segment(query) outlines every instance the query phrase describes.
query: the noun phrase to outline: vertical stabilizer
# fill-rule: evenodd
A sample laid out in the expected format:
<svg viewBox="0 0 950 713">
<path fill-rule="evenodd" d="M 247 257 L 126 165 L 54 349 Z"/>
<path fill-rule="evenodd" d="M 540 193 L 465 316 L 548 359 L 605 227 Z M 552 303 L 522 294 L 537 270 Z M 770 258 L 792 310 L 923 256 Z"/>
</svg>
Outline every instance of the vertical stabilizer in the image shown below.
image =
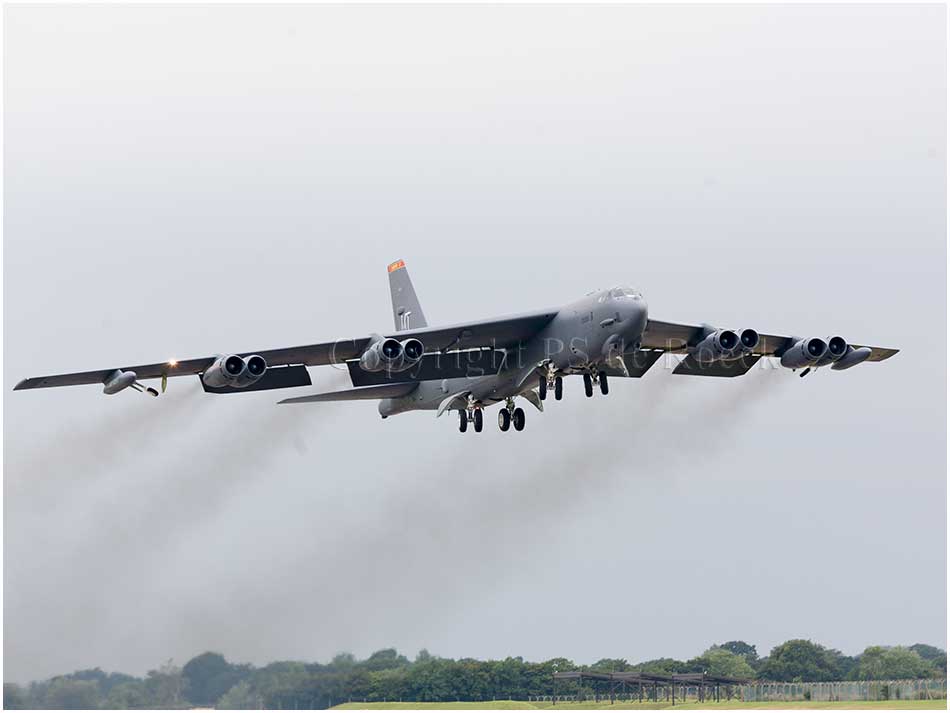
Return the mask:
<svg viewBox="0 0 950 713">
<path fill-rule="evenodd" d="M 388 269 L 395 326 L 397 331 L 426 327 L 427 323 L 417 297 L 403 260 L 397 260 L 389 265 Z"/>
</svg>

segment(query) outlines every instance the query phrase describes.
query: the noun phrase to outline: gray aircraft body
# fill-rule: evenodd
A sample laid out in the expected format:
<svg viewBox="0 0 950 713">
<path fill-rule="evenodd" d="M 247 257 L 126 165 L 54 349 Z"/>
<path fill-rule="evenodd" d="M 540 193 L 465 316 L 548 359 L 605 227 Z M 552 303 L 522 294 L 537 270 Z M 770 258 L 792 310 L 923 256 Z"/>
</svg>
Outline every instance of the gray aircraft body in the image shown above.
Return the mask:
<svg viewBox="0 0 950 713">
<path fill-rule="evenodd" d="M 608 393 L 608 378 L 641 378 L 665 353 L 682 355 L 672 374 L 714 377 L 736 377 L 745 374 L 763 357 L 777 358 L 782 366 L 806 374 L 825 365 L 838 372 L 868 361 L 882 361 L 898 353 L 895 349 L 850 344 L 841 336 L 805 337 L 764 334 L 750 328 L 724 329 L 705 324 L 682 324 L 651 319 L 642 293 L 628 286 L 596 291 L 564 307 L 442 327 L 429 327 L 402 259 L 388 265 L 395 332 L 294 347 L 222 354 L 193 359 L 30 378 L 21 381 L 14 390 L 97 383 L 109 395 L 129 388 L 158 397 L 160 389 L 140 383 L 146 379 L 160 379 L 163 393 L 169 377 L 197 375 L 205 391 L 217 394 L 311 386 L 308 367 L 344 363 L 354 387 L 285 399 L 280 404 L 370 399 L 378 400 L 382 418 L 413 410 L 457 411 L 459 430 L 483 430 L 483 409 L 502 402 L 497 421 L 501 430 L 524 430 L 527 415 L 516 399 L 524 399 L 541 411 L 550 390 L 557 401 L 563 397 L 563 379 L 574 374 L 583 378 L 586 396 Z"/>
</svg>

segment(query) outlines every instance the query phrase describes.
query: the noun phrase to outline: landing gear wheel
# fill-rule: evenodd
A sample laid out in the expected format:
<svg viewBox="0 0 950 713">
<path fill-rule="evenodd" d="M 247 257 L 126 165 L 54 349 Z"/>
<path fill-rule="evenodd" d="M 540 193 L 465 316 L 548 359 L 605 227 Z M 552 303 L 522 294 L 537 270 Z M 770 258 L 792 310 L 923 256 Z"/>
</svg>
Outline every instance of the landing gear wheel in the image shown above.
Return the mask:
<svg viewBox="0 0 950 713">
<path fill-rule="evenodd" d="M 475 432 L 480 433 L 483 427 L 483 414 L 481 409 L 475 409 L 473 416 L 473 423 Z"/>
<path fill-rule="evenodd" d="M 522 408 L 518 407 L 514 411 L 512 415 L 512 420 L 514 427 L 516 431 L 522 431 L 525 426 L 525 413 Z"/>
<path fill-rule="evenodd" d="M 600 389 L 602 394 L 607 395 L 609 390 L 608 387 L 607 374 L 602 371 L 599 374 L 599 379 Z"/>
<path fill-rule="evenodd" d="M 590 374 L 584 374 L 583 377 L 584 383 L 585 393 L 587 397 L 593 397 L 593 386 L 592 379 Z"/>
<path fill-rule="evenodd" d="M 502 408 L 498 414 L 498 425 L 501 431 L 505 432 L 509 430 L 511 423 L 511 415 L 507 409 L 508 408 Z"/>
<path fill-rule="evenodd" d="M 539 397 L 542 401 L 546 399 L 547 391 L 547 379 L 545 375 L 541 375 L 539 379 Z"/>
<path fill-rule="evenodd" d="M 556 400 L 561 400 L 563 395 L 563 382 L 562 377 L 559 376 L 555 378 L 555 388 L 554 388 Z"/>
<path fill-rule="evenodd" d="M 460 411 L 459 414 L 460 419 L 459 424 L 459 431 L 464 434 L 467 431 L 468 423 L 467 413 L 464 411 Z"/>
</svg>

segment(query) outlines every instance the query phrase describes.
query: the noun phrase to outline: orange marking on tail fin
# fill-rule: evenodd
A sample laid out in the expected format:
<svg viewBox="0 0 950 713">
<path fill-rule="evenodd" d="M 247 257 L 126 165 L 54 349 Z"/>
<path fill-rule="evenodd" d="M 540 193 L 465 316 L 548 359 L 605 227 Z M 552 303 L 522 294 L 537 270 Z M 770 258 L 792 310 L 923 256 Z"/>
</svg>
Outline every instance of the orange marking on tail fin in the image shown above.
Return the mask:
<svg viewBox="0 0 950 713">
<path fill-rule="evenodd" d="M 405 263 L 404 260 L 400 259 L 388 265 L 388 272 L 393 272 L 397 270 L 405 267 Z"/>
</svg>

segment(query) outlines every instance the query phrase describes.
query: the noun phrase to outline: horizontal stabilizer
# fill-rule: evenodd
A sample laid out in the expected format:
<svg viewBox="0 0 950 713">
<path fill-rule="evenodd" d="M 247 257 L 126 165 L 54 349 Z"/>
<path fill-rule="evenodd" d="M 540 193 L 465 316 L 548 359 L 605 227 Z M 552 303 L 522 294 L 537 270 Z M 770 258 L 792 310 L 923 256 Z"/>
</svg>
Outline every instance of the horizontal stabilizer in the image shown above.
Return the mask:
<svg viewBox="0 0 950 713">
<path fill-rule="evenodd" d="M 409 394 L 417 387 L 417 383 L 394 383 L 361 387 L 332 392 L 320 393 L 307 396 L 295 397 L 282 400 L 278 404 L 325 402 L 394 398 L 398 398 Z"/>
<path fill-rule="evenodd" d="M 761 355 L 751 354 L 732 361 L 714 361 L 710 363 L 703 364 L 696 360 L 693 355 L 689 355 L 674 369 L 673 374 L 680 374 L 719 377 L 734 377 L 743 375 L 749 371 L 761 357 Z"/>
</svg>

